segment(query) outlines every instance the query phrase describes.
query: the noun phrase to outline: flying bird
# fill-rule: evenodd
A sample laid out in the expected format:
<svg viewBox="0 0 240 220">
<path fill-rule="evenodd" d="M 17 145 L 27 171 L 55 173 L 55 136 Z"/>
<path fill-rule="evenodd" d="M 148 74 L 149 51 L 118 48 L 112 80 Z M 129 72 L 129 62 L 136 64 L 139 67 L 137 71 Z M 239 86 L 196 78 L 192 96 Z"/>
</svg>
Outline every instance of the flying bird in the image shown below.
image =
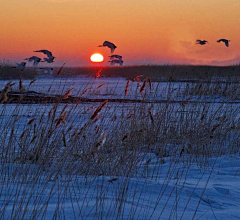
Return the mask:
<svg viewBox="0 0 240 220">
<path fill-rule="evenodd" d="M 39 63 L 41 60 L 41 58 L 35 56 L 31 56 L 33 57 L 28 58 L 24 59 L 29 61 L 27 62 L 32 62 L 33 60 L 33 64 L 35 68 Z"/>
<path fill-rule="evenodd" d="M 197 39 L 196 42 L 196 44 L 204 45 L 209 42 L 205 40 L 201 40 Z"/>
<path fill-rule="evenodd" d="M 107 47 L 111 49 L 111 53 L 113 53 L 116 48 L 117 48 L 116 45 L 108 41 L 106 41 L 102 44 L 104 45 L 100 45 L 97 47 Z"/>
<path fill-rule="evenodd" d="M 53 57 L 52 52 L 51 52 L 47 50 L 38 50 L 36 51 L 32 51 L 35 52 L 41 52 L 48 56 L 50 58 L 52 58 Z"/>
<path fill-rule="evenodd" d="M 20 68 L 22 72 L 24 70 L 26 66 L 26 62 L 22 62 L 20 63 L 16 63 L 17 65 L 17 67 L 11 67 L 14 68 Z"/>
<path fill-rule="evenodd" d="M 116 64 L 120 64 L 118 65 L 123 66 L 123 60 L 121 60 L 117 59 L 119 60 L 115 59 L 107 62 L 110 62 L 111 67 L 112 66 Z"/>
<path fill-rule="evenodd" d="M 220 39 L 216 42 L 220 43 L 221 42 L 225 43 L 226 47 L 229 47 L 229 44 L 230 40 L 224 39 Z"/>
<path fill-rule="evenodd" d="M 54 58 L 56 58 L 51 54 L 53 53 L 47 50 L 38 50 L 36 51 L 32 51 L 35 52 L 41 52 L 46 55 L 47 55 L 48 58 L 44 58 L 44 61 L 42 62 L 46 62 L 50 63 L 54 62 Z"/>
<path fill-rule="evenodd" d="M 109 56 L 111 60 L 118 59 L 118 60 L 122 60 L 122 56 L 114 54 L 114 55 Z"/>
</svg>

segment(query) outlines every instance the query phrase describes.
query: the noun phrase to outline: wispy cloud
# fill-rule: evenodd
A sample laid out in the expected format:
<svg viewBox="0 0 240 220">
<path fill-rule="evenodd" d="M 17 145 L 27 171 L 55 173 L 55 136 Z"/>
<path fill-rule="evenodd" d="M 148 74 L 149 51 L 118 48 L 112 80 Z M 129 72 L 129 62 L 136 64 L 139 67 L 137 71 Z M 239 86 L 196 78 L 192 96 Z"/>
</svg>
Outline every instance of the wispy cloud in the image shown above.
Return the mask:
<svg viewBox="0 0 240 220">
<path fill-rule="evenodd" d="M 224 60 L 220 61 L 214 60 L 209 63 L 212 65 L 235 65 L 240 63 L 240 57 L 236 57 L 232 59 Z"/>
</svg>

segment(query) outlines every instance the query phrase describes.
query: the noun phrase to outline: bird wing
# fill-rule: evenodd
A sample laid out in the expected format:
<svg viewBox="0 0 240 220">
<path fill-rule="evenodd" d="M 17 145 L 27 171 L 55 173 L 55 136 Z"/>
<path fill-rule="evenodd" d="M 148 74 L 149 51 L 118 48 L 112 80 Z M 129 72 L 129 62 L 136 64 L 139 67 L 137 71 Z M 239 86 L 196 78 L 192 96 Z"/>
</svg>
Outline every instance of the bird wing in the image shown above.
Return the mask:
<svg viewBox="0 0 240 220">
<path fill-rule="evenodd" d="M 116 55 L 112 55 L 114 56 L 118 59 L 122 59 L 122 56 L 118 55 L 114 54 Z"/>
<path fill-rule="evenodd" d="M 198 42 L 198 43 L 202 41 L 198 39 L 195 41 Z"/>
<path fill-rule="evenodd" d="M 51 58 L 53 59 L 48 58 L 44 58 L 44 61 L 48 63 L 51 63 L 55 61 L 53 61 L 55 57 Z"/>
<path fill-rule="evenodd" d="M 111 43 L 112 45 L 112 43 L 108 41 L 104 41 L 103 46 L 108 46 L 108 48 Z"/>
<path fill-rule="evenodd" d="M 116 45 L 114 43 L 107 41 L 106 40 L 103 44 L 103 46 L 111 47 L 115 47 L 116 49 Z"/>
<path fill-rule="evenodd" d="M 52 55 L 52 53 L 50 51 L 46 50 L 38 50 L 33 52 L 41 52 L 47 55 L 48 57 L 48 55 Z"/>
<path fill-rule="evenodd" d="M 113 53 L 115 49 L 114 47 L 111 47 L 111 53 Z"/>
<path fill-rule="evenodd" d="M 32 62 L 34 59 L 34 57 L 31 57 L 27 59 L 29 60 L 27 61 Z"/>
<path fill-rule="evenodd" d="M 38 50 L 33 52 L 41 52 L 46 55 L 50 58 L 52 58 L 53 57 L 52 52 L 51 52 L 47 50 Z"/>
<path fill-rule="evenodd" d="M 41 60 L 41 58 L 34 56 L 31 57 L 27 60 L 30 62 L 34 61 L 33 64 L 35 66 L 39 65 L 38 64 Z"/>
<path fill-rule="evenodd" d="M 41 58 L 34 56 L 33 56 L 29 58 L 28 59 L 29 62 L 34 61 L 35 61 L 39 62 L 41 59 Z"/>
<path fill-rule="evenodd" d="M 114 59 L 114 55 L 108 57 L 112 60 Z"/>
<path fill-rule="evenodd" d="M 229 46 L 229 42 L 227 41 L 225 41 L 225 44 L 228 48 Z"/>
</svg>

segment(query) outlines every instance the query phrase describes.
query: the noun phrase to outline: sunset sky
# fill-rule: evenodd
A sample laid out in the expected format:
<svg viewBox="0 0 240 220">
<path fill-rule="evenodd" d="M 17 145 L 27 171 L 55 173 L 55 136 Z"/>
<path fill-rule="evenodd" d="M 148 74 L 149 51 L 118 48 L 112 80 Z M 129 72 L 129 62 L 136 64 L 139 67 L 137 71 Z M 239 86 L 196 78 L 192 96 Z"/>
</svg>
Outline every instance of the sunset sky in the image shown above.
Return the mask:
<svg viewBox="0 0 240 220">
<path fill-rule="evenodd" d="M 89 59 L 91 53 L 100 52 L 106 57 L 110 55 L 110 49 L 96 47 L 106 40 L 116 43 L 117 48 L 114 52 L 123 56 L 124 65 L 159 64 L 199 64 L 222 65 L 231 65 L 240 62 L 240 0 L 1 0 L 0 15 L 0 60 L 4 59 L 21 62 L 25 58 L 35 55 L 43 57 L 41 54 L 33 53 L 34 50 L 47 49 L 51 51 L 56 58 L 55 65 L 61 65 L 64 61 L 69 66 L 93 66 Z M 229 49 L 222 43 L 215 43 L 220 38 L 231 39 Z M 195 44 L 196 39 L 203 39 L 208 40 L 209 44 L 203 46 Z M 102 65 L 109 65 L 106 59 Z"/>
</svg>

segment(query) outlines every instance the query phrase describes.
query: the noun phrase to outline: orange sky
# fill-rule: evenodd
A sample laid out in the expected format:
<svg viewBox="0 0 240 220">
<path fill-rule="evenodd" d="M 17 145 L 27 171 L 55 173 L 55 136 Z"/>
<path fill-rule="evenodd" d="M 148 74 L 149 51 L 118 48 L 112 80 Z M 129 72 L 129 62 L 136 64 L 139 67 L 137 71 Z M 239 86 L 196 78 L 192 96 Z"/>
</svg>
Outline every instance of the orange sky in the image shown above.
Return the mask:
<svg viewBox="0 0 240 220">
<path fill-rule="evenodd" d="M 116 54 L 123 55 L 124 65 L 143 64 L 210 64 L 215 65 L 235 64 L 240 62 L 240 0 L 234 0 L 1 0 L 0 15 L 0 60 L 8 59 L 13 62 L 20 61 L 27 57 L 34 55 L 33 50 L 46 49 L 52 51 L 58 65 L 65 61 L 68 65 L 81 66 L 87 66 L 92 65 L 89 60 L 90 53 L 101 52 L 105 57 L 110 55 L 110 50 L 106 48 L 98 48 L 97 46 L 107 40 L 117 44 Z M 229 48 L 215 42 L 220 38 L 226 38 L 231 40 Z M 194 44 L 196 39 L 205 39 L 209 41 L 209 45 L 202 46 Z M 103 63 L 108 65 L 107 58 Z"/>
</svg>

